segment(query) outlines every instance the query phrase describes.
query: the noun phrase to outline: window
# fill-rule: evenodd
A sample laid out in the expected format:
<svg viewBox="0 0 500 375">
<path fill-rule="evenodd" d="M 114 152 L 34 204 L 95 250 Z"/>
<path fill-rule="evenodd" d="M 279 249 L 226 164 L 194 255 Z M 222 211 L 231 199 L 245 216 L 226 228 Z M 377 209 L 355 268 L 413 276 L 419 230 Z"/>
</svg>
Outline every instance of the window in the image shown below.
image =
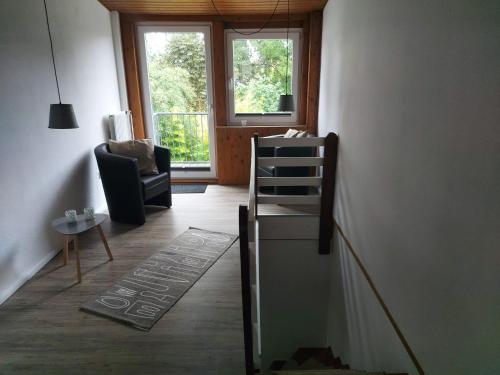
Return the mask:
<svg viewBox="0 0 500 375">
<path fill-rule="evenodd" d="M 154 139 L 156 144 L 169 148 L 172 167 L 172 177 L 185 178 L 211 178 L 216 176 L 214 124 L 212 111 L 213 99 L 211 57 L 211 30 L 209 25 L 195 24 L 165 24 L 161 25 L 145 24 L 137 26 L 142 91 L 144 116 L 148 136 Z"/>
<path fill-rule="evenodd" d="M 230 125 L 281 124 L 297 123 L 299 85 L 300 49 L 300 30 L 291 29 L 289 33 L 289 47 L 288 74 L 286 78 L 287 60 L 287 45 L 286 30 L 265 30 L 253 35 L 242 35 L 230 30 L 226 33 L 227 52 L 228 95 Z M 294 94 L 295 106 L 295 112 L 278 112 L 278 106 L 280 95 L 285 93 L 285 85 L 288 85 L 288 93 Z"/>
</svg>

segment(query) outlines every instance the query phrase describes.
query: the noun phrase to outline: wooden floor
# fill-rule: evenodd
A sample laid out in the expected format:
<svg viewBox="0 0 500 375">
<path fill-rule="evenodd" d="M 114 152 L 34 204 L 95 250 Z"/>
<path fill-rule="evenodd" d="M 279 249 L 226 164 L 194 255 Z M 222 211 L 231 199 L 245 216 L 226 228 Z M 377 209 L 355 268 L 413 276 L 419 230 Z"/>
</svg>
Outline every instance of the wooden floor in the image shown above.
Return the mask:
<svg viewBox="0 0 500 375">
<path fill-rule="evenodd" d="M 222 374 L 235 375 L 244 374 L 244 357 L 238 245 L 233 246 L 180 300 L 149 332 L 143 332 L 109 320 L 79 311 L 79 304 L 109 286 L 123 274 L 191 226 L 211 230 L 238 233 L 238 205 L 247 201 L 247 189 L 211 185 L 205 194 L 177 194 L 173 196 L 173 205 L 171 209 L 150 208 L 148 212 L 146 225 L 138 227 L 107 222 L 103 227 L 115 259 L 109 262 L 96 231 L 81 236 L 81 261 L 83 280 L 81 284 L 76 284 L 75 257 L 70 249 L 70 263 L 62 268 L 62 254 L 57 256 L 33 278 L 0 307 L 0 374 L 132 374 L 136 375 L 159 374 Z"/>
</svg>

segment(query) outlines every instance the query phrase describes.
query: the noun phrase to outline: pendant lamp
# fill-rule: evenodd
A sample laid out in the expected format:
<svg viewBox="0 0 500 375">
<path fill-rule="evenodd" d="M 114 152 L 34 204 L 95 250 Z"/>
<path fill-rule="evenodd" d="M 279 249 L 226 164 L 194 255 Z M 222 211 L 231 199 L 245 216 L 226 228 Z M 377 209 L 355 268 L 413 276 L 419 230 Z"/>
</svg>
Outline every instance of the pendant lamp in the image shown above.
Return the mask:
<svg viewBox="0 0 500 375">
<path fill-rule="evenodd" d="M 283 112 L 293 112 L 295 108 L 293 94 L 288 94 L 288 78 L 289 56 L 289 31 L 290 17 L 289 4 L 289 0 L 287 0 L 287 41 L 286 60 L 286 64 L 285 87 L 285 94 L 280 95 L 278 111 Z"/>
<path fill-rule="evenodd" d="M 70 129 L 79 128 L 74 112 L 72 104 L 62 104 L 61 99 L 57 73 L 54 56 L 53 46 L 48 16 L 46 0 L 44 0 L 44 4 L 46 20 L 50 44 L 52 60 L 56 83 L 59 101 L 59 104 L 51 104 L 50 106 L 49 123 L 48 128 L 53 129 Z"/>
</svg>

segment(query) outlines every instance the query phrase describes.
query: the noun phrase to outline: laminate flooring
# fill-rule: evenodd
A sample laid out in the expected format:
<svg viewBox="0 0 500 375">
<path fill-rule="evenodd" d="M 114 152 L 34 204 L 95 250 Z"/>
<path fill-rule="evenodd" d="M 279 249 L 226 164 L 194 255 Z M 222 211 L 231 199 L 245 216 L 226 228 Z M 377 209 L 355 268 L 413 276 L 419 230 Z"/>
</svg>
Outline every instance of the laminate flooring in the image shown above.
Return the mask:
<svg viewBox="0 0 500 375">
<path fill-rule="evenodd" d="M 126 375 L 169 374 L 214 374 L 235 375 L 244 374 L 244 354 L 239 255 L 238 243 L 234 244 L 213 266 L 148 333 L 78 310 L 81 303 L 109 286 L 122 275 L 191 226 L 211 230 L 238 234 L 238 205 L 247 202 L 247 189 L 240 187 L 209 185 L 206 194 L 177 194 L 173 196 L 173 206 L 169 209 L 147 208 L 147 223 L 140 227 L 107 222 L 102 225 L 114 256 L 114 261 L 108 261 L 105 250 L 95 230 L 80 236 L 80 251 L 83 282 L 77 285 L 74 253 L 71 247 L 69 265 L 64 266 L 61 252 L 0 307 L 0 374 L 113 374 Z"/>
</svg>

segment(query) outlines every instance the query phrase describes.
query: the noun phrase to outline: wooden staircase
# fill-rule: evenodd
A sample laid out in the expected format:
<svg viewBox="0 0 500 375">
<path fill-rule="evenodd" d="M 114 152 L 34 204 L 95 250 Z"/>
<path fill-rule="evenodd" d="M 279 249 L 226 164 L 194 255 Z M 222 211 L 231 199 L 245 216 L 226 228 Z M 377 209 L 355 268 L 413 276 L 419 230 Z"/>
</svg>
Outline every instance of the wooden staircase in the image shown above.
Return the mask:
<svg viewBox="0 0 500 375">
<path fill-rule="evenodd" d="M 325 370 L 295 370 L 273 371 L 272 374 L 275 375 L 390 375 L 382 372 L 369 372 L 353 370 L 331 369 L 327 369 Z M 393 375 L 399 375 L 399 374 L 390 374 Z M 403 375 L 407 374 L 400 374 Z"/>
<path fill-rule="evenodd" d="M 286 358 L 299 346 L 314 346 L 325 345 L 328 314 L 329 263 L 325 258 L 330 252 L 333 223 L 333 196 L 338 136 L 332 133 L 324 137 L 290 138 L 261 138 L 254 136 L 252 143 L 252 157 L 248 207 L 240 207 L 240 245 L 243 307 L 244 313 L 246 375 L 253 374 L 255 369 L 268 369 L 275 358 Z M 288 168 L 305 168 L 310 171 L 310 176 L 302 177 L 275 176 L 271 177 L 259 176 L 258 170 L 265 167 Z M 303 157 L 281 156 L 271 157 L 259 156 L 260 148 L 284 149 L 288 148 L 316 150 Z M 264 187 L 304 187 L 310 194 L 294 195 L 264 194 Z"/>
<path fill-rule="evenodd" d="M 330 253 L 334 227 L 343 240 L 366 279 L 413 363 L 419 375 L 424 375 L 424 371 L 357 254 L 350 242 L 332 215 L 333 209 L 338 142 L 338 136 L 330 132 L 327 137 L 287 138 L 260 138 L 256 135 L 251 142 L 252 152 L 248 206 L 241 205 L 239 214 L 240 234 L 240 250 L 246 375 L 261 374 L 353 375 L 358 374 L 382 375 L 388 373 L 353 370 L 336 358 L 329 348 L 316 348 L 328 343 L 327 331 L 329 312 L 328 298 L 330 279 L 330 262 L 324 257 Z M 271 177 L 259 176 L 258 169 L 270 166 L 284 168 L 302 167 L 309 168 L 311 175 L 304 177 L 292 177 L 275 175 Z M 317 148 L 310 156 L 278 156 L 274 157 L 260 156 L 260 148 Z M 277 188 L 282 186 L 307 188 L 310 194 L 301 195 L 269 194 L 269 187 Z M 279 358 L 287 358 L 296 348 L 302 346 L 288 360 L 275 360 Z"/>
<path fill-rule="evenodd" d="M 270 370 L 271 375 L 390 375 L 384 372 L 368 372 L 349 369 L 349 365 L 343 364 L 339 357 L 335 357 L 330 348 L 299 348 L 292 356 L 289 360 L 277 360 L 272 363 Z M 406 374 L 393 374 L 392 375 L 408 375 Z"/>
</svg>

